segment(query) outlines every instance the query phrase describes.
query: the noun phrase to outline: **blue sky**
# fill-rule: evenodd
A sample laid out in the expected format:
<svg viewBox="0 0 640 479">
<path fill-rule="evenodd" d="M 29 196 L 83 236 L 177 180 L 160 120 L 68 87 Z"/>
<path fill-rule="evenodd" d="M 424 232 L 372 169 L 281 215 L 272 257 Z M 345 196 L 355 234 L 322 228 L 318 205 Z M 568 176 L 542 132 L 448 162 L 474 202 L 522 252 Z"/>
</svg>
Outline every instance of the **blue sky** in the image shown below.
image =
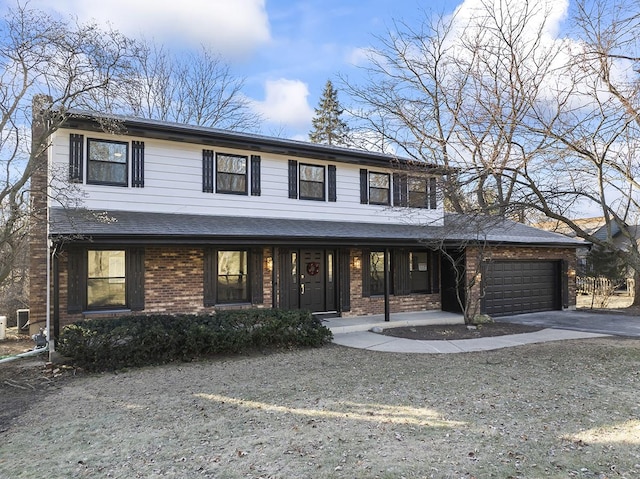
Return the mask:
<svg viewBox="0 0 640 479">
<path fill-rule="evenodd" d="M 82 0 L 31 0 L 32 7 L 56 11 L 64 15 L 76 15 L 81 21 L 94 20 L 103 24 L 109 23 L 115 28 L 132 37 L 144 36 L 177 50 L 197 48 L 202 44 L 212 47 L 230 64 L 233 72 L 247 80 L 244 92 L 254 109 L 266 117 L 262 133 L 306 140 L 311 126 L 311 120 L 326 81 L 342 74 L 357 78 L 359 65 L 363 62 L 362 50 L 374 44 L 376 35 L 385 35 L 396 19 L 414 25 L 424 17 L 424 12 L 451 13 L 457 8 L 471 8 L 481 0 L 182 0 L 103 0 L 98 2 Z M 1 4 L 10 0 L 0 0 Z"/>
</svg>

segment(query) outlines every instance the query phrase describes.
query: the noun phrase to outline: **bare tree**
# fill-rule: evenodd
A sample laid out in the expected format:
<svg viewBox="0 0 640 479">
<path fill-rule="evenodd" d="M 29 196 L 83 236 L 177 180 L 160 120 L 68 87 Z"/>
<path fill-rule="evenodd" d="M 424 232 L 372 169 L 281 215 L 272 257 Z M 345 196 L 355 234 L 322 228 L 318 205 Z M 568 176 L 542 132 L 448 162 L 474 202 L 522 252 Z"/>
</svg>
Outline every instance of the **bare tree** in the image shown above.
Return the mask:
<svg viewBox="0 0 640 479">
<path fill-rule="evenodd" d="M 380 42 L 380 48 L 371 51 L 367 82 L 360 86 L 343 79 L 372 138 L 383 137 L 385 149 L 394 148 L 422 162 L 438 163 L 457 172 L 444 183 L 448 209 L 459 212 L 477 211 L 519 218 L 548 217 L 567 225 L 578 236 L 604 248 L 614 248 L 627 265 L 640 272 L 640 256 L 635 226 L 640 218 L 640 163 L 638 159 L 640 128 L 640 5 L 632 0 L 581 0 L 574 2 L 569 23 L 571 37 L 559 41 L 550 34 L 550 2 L 503 0 L 483 0 L 470 16 L 427 16 L 419 29 L 401 23 Z M 604 216 L 609 234 L 596 236 L 575 220 L 584 214 Z M 616 248 L 613 235 L 618 231 L 626 238 L 628 247 Z"/>
<path fill-rule="evenodd" d="M 110 100 L 119 103 L 117 107 L 122 113 L 144 118 L 240 131 L 256 131 L 260 128 L 261 119 L 259 115 L 251 111 L 248 100 L 241 94 L 245 79 L 235 76 L 220 56 L 204 46 L 197 52 L 189 52 L 177 55 L 157 44 L 145 42 L 138 51 L 138 56 L 131 81 L 124 85 L 117 97 Z"/>
<path fill-rule="evenodd" d="M 544 33 L 549 12 L 543 2 L 485 1 L 472 18 L 466 20 L 455 16 L 427 16 L 418 30 L 403 23 L 395 23 L 396 29 L 380 40 L 381 47 L 370 52 L 370 64 L 365 68 L 370 77 L 366 85 L 356 85 L 343 78 L 351 95 L 360 105 L 360 117 L 373 138 L 383 137 L 386 144 L 417 160 L 439 164 L 458 173 L 445 183 L 448 205 L 456 212 L 480 211 L 504 215 L 510 212 L 507 206 L 518 192 L 516 188 L 518 171 L 538 151 L 538 140 L 527 133 L 522 123 L 529 113 L 554 65 L 559 49 L 544 42 Z"/>
<path fill-rule="evenodd" d="M 601 248 L 614 251 L 625 263 L 636 271 L 636 278 L 640 269 L 640 255 L 636 226 L 640 218 L 640 163 L 638 159 L 640 130 L 640 8 L 637 2 L 617 1 L 580 1 L 575 3 L 572 19 L 576 39 L 571 49 L 572 61 L 564 68 L 552 96 L 537 103 L 527 125 L 531 133 L 539 137 L 544 146 L 544 161 L 529 165 L 519 176 L 519 186 L 522 192 L 521 205 L 568 225 L 578 237 L 584 238 Z M 605 218 L 606 234 L 595 235 L 574 218 L 585 209 Z M 626 247 L 621 248 L 616 244 L 615 233 L 625 238 Z M 636 294 L 635 302 L 640 305 L 640 294 Z"/>
<path fill-rule="evenodd" d="M 31 215 L 43 215 L 46 204 L 35 204 L 29 209 L 31 180 L 45 166 L 48 138 L 65 120 L 70 109 L 77 108 L 88 109 L 93 103 L 92 96 L 97 90 L 105 91 L 127 78 L 134 45 L 131 41 L 114 31 L 100 29 L 94 24 L 78 24 L 56 18 L 23 5 L 18 4 L 7 12 L 0 22 L 0 200 L 0 292 L 6 292 L 5 286 L 13 280 L 24 265 L 16 264 L 24 261 L 27 244 L 25 236 Z M 47 122 L 41 122 L 38 132 L 31 136 L 32 111 L 36 111 Z M 56 192 L 56 196 L 60 201 L 65 192 Z"/>
</svg>

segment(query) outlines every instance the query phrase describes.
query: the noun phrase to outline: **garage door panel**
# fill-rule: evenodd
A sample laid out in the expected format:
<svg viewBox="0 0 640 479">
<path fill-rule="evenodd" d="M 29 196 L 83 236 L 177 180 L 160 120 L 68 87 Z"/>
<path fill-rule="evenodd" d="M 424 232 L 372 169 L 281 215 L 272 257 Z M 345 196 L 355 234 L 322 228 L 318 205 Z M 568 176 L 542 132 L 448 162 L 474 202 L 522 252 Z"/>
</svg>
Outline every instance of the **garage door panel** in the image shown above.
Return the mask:
<svg viewBox="0 0 640 479">
<path fill-rule="evenodd" d="M 483 273 L 483 284 L 485 293 L 482 311 L 493 316 L 560 309 L 560 289 L 559 278 L 560 264 L 555 261 L 497 261 L 486 264 Z"/>
</svg>

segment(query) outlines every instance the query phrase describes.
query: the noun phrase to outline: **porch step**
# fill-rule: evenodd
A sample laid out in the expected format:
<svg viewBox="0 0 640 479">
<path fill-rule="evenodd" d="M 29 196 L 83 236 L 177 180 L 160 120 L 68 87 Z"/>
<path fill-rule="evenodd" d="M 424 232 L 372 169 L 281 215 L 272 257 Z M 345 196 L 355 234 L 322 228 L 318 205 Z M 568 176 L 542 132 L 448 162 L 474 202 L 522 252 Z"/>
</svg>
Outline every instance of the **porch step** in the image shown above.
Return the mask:
<svg viewBox="0 0 640 479">
<path fill-rule="evenodd" d="M 340 334 L 361 331 L 367 331 L 375 327 L 379 327 L 383 329 L 398 327 L 428 325 L 455 324 L 464 324 L 464 317 L 460 314 L 438 311 L 422 311 L 418 312 L 396 313 L 390 315 L 390 321 L 385 322 L 384 315 L 374 315 L 350 317 L 332 318 L 324 319 L 323 324 L 329 328 L 333 334 Z"/>
</svg>

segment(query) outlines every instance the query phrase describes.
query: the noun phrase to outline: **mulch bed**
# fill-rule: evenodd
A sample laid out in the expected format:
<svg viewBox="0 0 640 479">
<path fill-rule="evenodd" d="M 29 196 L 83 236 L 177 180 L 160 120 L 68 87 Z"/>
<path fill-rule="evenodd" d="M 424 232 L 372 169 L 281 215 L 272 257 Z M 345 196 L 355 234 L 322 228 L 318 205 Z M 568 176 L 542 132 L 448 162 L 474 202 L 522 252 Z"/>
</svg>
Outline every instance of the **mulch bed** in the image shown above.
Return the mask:
<svg viewBox="0 0 640 479">
<path fill-rule="evenodd" d="M 508 323 L 501 323 L 497 322 L 478 325 L 475 329 L 469 329 L 465 324 L 414 326 L 384 329 L 380 334 L 394 337 L 419 340 L 451 340 L 481 338 L 505 335 L 526 333 L 538 331 L 545 328 L 536 326 Z"/>
</svg>

